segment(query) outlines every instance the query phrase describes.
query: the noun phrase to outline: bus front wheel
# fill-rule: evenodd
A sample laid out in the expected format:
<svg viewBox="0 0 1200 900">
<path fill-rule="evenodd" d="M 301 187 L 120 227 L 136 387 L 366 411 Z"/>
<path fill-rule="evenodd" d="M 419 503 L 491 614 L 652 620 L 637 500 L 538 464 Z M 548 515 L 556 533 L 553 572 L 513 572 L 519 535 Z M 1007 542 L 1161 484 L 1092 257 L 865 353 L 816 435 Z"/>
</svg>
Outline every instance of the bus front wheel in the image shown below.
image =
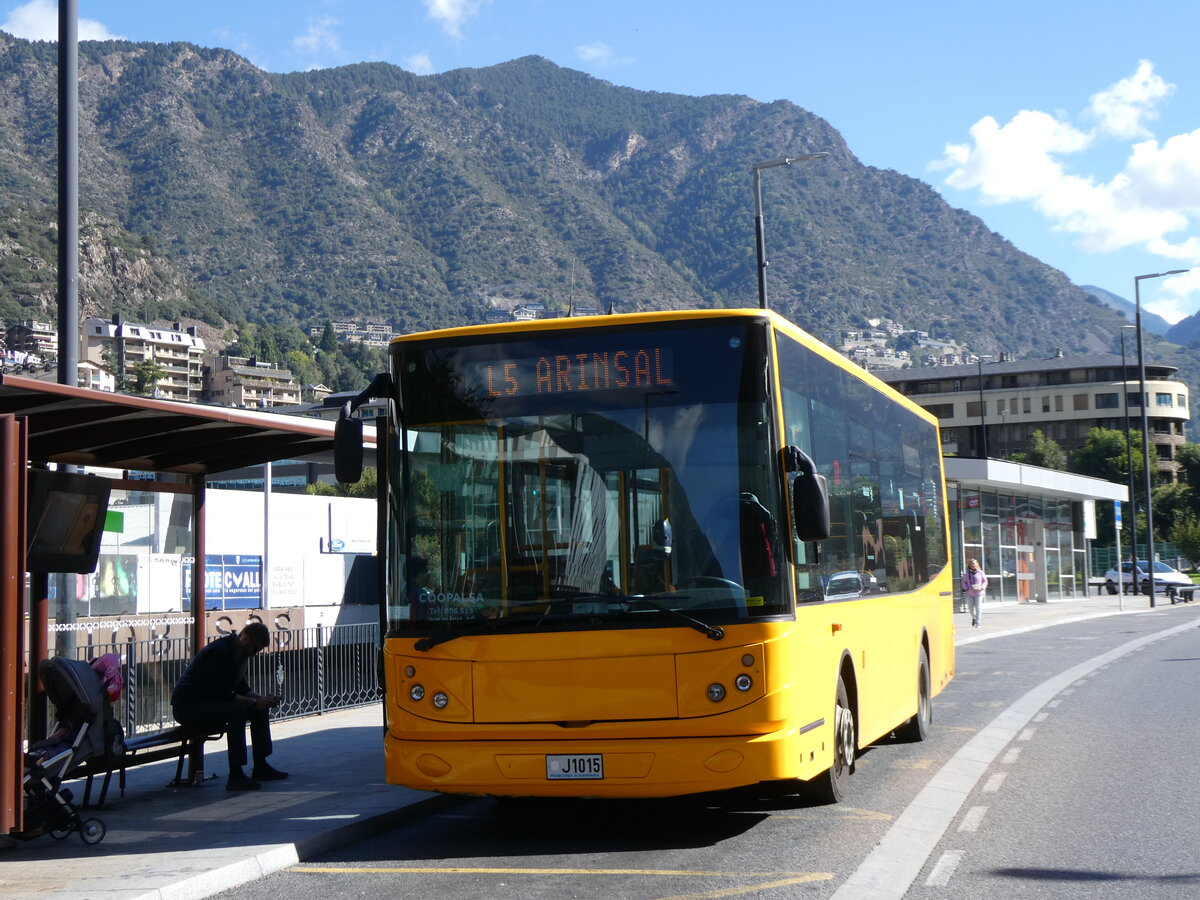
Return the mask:
<svg viewBox="0 0 1200 900">
<path fill-rule="evenodd" d="M 843 798 L 848 787 L 848 782 L 854 766 L 856 738 L 854 715 L 850 705 L 848 692 L 840 675 L 837 684 L 834 714 L 833 758 L 830 768 L 810 783 L 814 798 L 822 802 L 837 803 Z"/>
</svg>

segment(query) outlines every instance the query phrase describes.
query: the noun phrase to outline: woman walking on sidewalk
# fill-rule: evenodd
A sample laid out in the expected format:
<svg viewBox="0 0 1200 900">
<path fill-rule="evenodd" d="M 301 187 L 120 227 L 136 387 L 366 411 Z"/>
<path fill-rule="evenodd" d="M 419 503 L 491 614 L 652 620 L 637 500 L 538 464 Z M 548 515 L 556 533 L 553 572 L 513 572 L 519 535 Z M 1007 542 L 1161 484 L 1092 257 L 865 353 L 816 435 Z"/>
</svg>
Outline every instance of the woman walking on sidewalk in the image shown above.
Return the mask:
<svg viewBox="0 0 1200 900">
<path fill-rule="evenodd" d="M 975 558 L 969 558 L 968 567 L 962 578 L 962 586 L 967 599 L 969 610 L 971 614 L 973 627 L 979 627 L 982 599 L 988 584 L 988 579 Z"/>
</svg>

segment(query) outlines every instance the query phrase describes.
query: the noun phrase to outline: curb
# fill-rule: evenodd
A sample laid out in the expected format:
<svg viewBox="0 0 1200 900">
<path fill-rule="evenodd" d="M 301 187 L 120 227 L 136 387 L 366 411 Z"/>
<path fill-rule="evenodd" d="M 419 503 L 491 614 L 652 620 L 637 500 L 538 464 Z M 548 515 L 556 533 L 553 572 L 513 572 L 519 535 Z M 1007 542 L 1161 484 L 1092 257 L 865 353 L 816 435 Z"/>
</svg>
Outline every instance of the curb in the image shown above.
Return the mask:
<svg viewBox="0 0 1200 900">
<path fill-rule="evenodd" d="M 433 795 L 405 806 L 379 813 L 291 843 L 271 845 L 249 858 L 219 867 L 203 874 L 194 875 L 136 896 L 132 900 L 200 900 L 254 881 L 296 865 L 300 862 L 393 828 L 411 819 L 430 814 L 465 801 L 470 798 L 453 795 Z"/>
</svg>

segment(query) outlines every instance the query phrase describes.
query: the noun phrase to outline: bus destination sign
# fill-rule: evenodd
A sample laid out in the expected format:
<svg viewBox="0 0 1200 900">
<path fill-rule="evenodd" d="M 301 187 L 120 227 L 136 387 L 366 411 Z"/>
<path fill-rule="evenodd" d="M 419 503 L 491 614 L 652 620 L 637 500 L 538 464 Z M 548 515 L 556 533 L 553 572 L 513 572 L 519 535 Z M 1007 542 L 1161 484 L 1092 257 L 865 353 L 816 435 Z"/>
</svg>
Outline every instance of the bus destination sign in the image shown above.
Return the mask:
<svg viewBox="0 0 1200 900">
<path fill-rule="evenodd" d="M 639 348 L 594 350 L 570 354 L 559 354 L 504 360 L 480 364 L 478 373 L 481 387 L 486 396 L 493 398 L 507 397 L 511 398 L 558 394 L 635 389 L 674 386 L 673 353 L 670 347 L 652 346 Z"/>
</svg>

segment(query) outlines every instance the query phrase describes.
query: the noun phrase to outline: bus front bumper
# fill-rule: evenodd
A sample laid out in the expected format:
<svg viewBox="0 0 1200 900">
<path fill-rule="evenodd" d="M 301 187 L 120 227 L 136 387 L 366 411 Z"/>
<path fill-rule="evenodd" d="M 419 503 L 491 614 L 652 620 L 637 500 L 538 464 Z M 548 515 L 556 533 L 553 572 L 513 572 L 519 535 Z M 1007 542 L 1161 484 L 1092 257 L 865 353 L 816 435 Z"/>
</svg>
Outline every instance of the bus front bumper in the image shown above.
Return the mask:
<svg viewBox="0 0 1200 900">
<path fill-rule="evenodd" d="M 758 736 L 586 741 L 404 741 L 388 733 L 385 739 L 385 758 L 388 782 L 416 789 L 459 794 L 507 796 L 615 797 L 664 797 L 727 789 L 770 781 L 813 777 L 828 767 L 830 735 L 822 728 L 800 736 L 795 729 Z"/>
</svg>

